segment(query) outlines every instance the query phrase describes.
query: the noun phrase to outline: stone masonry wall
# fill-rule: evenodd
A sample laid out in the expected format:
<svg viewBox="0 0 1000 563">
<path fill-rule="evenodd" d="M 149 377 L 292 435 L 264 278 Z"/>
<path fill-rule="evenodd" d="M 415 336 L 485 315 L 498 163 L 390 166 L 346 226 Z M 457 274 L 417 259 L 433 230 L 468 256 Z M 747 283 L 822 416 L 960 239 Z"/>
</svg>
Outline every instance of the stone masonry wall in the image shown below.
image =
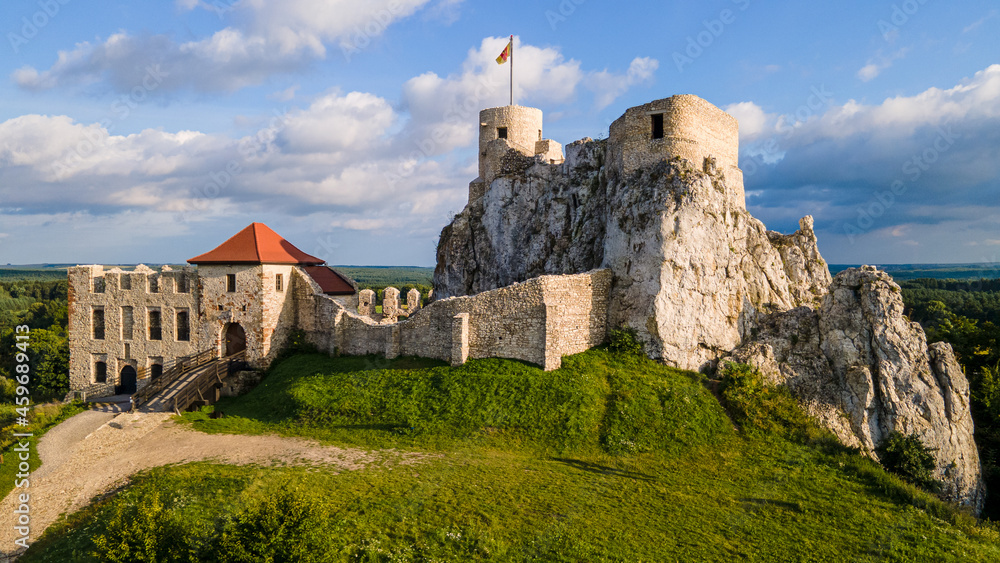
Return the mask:
<svg viewBox="0 0 1000 563">
<path fill-rule="evenodd" d="M 485 109 L 480 112 L 480 129 L 479 142 L 480 164 L 480 177 L 485 179 L 487 175 L 484 158 L 487 145 L 499 138 L 497 129 L 501 127 L 507 128 L 507 139 L 511 146 L 526 156 L 533 156 L 536 142 L 542 140 L 543 120 L 543 114 L 540 109 L 520 106 L 505 106 Z"/>
<path fill-rule="evenodd" d="M 293 294 L 290 288 L 293 266 L 289 265 L 276 265 L 264 264 L 261 269 L 262 291 L 262 335 L 260 355 L 261 361 L 265 364 L 269 364 L 284 345 L 295 326 L 295 310 L 293 300 Z M 277 278 L 280 274 L 282 282 L 280 291 L 277 285 Z"/>
<path fill-rule="evenodd" d="M 225 351 L 225 332 L 230 323 L 238 323 L 244 330 L 246 338 L 247 358 L 248 362 L 256 366 L 261 365 L 267 349 L 263 327 L 263 304 L 258 297 L 262 291 L 264 266 L 260 265 L 202 265 L 198 267 L 201 300 L 199 349 L 215 348 L 221 356 Z M 228 292 L 227 274 L 236 274 L 236 291 Z"/>
<path fill-rule="evenodd" d="M 451 298 L 435 302 L 417 311 L 407 319 L 393 324 L 382 324 L 345 308 L 334 300 L 319 293 L 311 279 L 299 273 L 295 278 L 298 326 L 306 332 L 310 341 L 324 351 L 354 355 L 377 354 L 389 357 L 411 355 L 452 361 L 453 353 L 453 327 L 456 314 L 469 314 L 468 329 L 467 358 L 501 357 L 526 361 L 540 365 L 549 370 L 558 368 L 563 355 L 579 353 L 601 343 L 605 339 L 607 302 L 611 281 L 611 271 L 603 270 L 570 276 L 546 276 L 473 296 Z"/>
<path fill-rule="evenodd" d="M 165 266 L 159 273 L 141 265 L 133 272 L 123 272 L 117 268 L 107 271 L 101 266 L 76 266 L 68 270 L 70 373 L 70 388 L 76 390 L 86 390 L 90 395 L 112 393 L 119 380 L 121 370 L 128 364 L 135 368 L 141 378 L 148 378 L 150 366 L 197 352 L 197 285 L 193 268 L 174 271 Z M 177 341 L 177 311 L 188 311 L 190 334 L 188 341 Z M 149 315 L 150 310 L 161 312 L 161 340 L 150 340 Z M 93 339 L 93 313 L 95 309 L 104 309 L 104 339 Z M 107 366 L 107 381 L 103 384 L 96 383 L 94 370 L 96 361 L 103 361 Z M 123 307 L 132 307 L 132 335 L 123 334 Z M 132 288 L 123 290 L 122 278 L 127 278 Z M 185 278 L 189 292 L 182 294 Z M 140 378 L 137 386 L 142 387 L 146 382 Z M 102 287 L 104 292 L 94 292 Z"/>
</svg>

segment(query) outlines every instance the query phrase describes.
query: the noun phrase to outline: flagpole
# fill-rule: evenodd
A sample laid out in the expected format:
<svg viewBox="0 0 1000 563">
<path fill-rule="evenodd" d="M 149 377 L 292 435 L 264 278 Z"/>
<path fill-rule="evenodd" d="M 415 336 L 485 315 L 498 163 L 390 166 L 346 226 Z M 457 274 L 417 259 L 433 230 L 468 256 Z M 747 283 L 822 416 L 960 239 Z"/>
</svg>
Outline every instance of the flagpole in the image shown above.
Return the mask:
<svg viewBox="0 0 1000 563">
<path fill-rule="evenodd" d="M 510 40 L 510 90 L 510 105 L 513 106 L 513 76 L 514 56 L 513 35 L 511 35 Z"/>
</svg>

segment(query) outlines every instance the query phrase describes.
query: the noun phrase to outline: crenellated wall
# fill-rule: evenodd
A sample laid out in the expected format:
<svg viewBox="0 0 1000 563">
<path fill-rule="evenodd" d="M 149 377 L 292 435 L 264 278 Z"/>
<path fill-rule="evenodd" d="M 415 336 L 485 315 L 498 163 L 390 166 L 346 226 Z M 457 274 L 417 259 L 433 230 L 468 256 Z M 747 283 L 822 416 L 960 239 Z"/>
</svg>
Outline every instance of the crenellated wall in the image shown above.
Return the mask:
<svg viewBox="0 0 1000 563">
<path fill-rule="evenodd" d="M 601 270 L 570 276 L 546 276 L 473 296 L 444 299 L 412 312 L 406 320 L 387 324 L 367 315 L 360 315 L 332 298 L 321 294 L 308 276 L 298 274 L 295 278 L 298 326 L 306 332 L 309 340 L 322 350 L 350 355 L 419 356 L 451 361 L 456 355 L 456 347 L 465 351 L 457 356 L 472 358 L 499 357 L 522 360 L 540 365 L 547 370 L 559 368 L 563 355 L 579 353 L 602 343 L 606 336 L 606 312 L 611 283 L 611 271 Z M 468 314 L 467 323 L 456 323 L 456 316 Z"/>
</svg>

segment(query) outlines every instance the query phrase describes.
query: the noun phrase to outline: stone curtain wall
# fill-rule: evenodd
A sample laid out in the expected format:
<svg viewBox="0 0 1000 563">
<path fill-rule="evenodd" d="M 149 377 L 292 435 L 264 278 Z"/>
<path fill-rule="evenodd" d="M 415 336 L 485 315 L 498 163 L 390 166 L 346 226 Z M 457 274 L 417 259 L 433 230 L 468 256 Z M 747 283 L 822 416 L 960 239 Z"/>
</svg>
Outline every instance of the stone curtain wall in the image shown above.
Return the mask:
<svg viewBox="0 0 1000 563">
<path fill-rule="evenodd" d="M 584 276 L 546 276 L 542 278 L 546 300 L 546 356 L 545 365 L 560 365 L 562 356 L 580 353 L 603 343 L 606 337 L 608 301 L 613 274 L 610 270 L 600 270 Z"/>
<path fill-rule="evenodd" d="M 418 310 L 407 319 L 394 324 L 380 324 L 368 316 L 359 315 L 319 291 L 312 280 L 297 270 L 294 285 L 298 325 L 321 350 L 352 355 L 378 354 L 390 357 L 413 355 L 451 361 L 455 355 L 473 358 L 499 357 L 522 360 L 540 365 L 549 370 L 559 368 L 562 355 L 579 353 L 603 342 L 606 336 L 606 312 L 612 272 L 605 270 L 570 276 L 547 276 L 473 296 L 445 299 Z M 455 316 L 468 313 L 467 337 L 455 339 Z M 466 348 L 465 353 L 454 354 L 456 347 Z"/>
<path fill-rule="evenodd" d="M 159 273 L 141 265 L 133 272 L 123 272 L 117 268 L 105 271 L 103 266 L 79 266 L 68 269 L 68 304 L 69 318 L 68 339 L 70 350 L 70 389 L 84 391 L 90 395 L 113 394 L 122 367 L 132 365 L 140 375 L 148 377 L 150 365 L 162 362 L 197 352 L 197 283 L 193 268 L 174 271 L 165 266 Z M 185 310 L 189 312 L 190 341 L 177 341 L 176 312 Z M 149 340 L 148 311 L 152 308 L 161 312 L 161 340 Z M 92 311 L 103 306 L 105 331 L 104 340 L 93 340 Z M 132 307 L 133 325 L 131 339 L 122 338 L 122 307 Z M 107 382 L 99 385 L 93 381 L 95 361 L 104 361 L 107 366 Z M 185 275 L 188 283 L 189 293 L 178 293 Z M 122 279 L 127 276 L 132 289 L 122 289 Z M 150 278 L 155 279 L 156 293 L 150 293 Z M 95 284 L 103 286 L 104 292 L 94 292 Z M 137 386 L 142 387 L 146 382 L 140 379 Z M 129 348 L 127 356 L 124 349 L 127 343 Z"/>
</svg>

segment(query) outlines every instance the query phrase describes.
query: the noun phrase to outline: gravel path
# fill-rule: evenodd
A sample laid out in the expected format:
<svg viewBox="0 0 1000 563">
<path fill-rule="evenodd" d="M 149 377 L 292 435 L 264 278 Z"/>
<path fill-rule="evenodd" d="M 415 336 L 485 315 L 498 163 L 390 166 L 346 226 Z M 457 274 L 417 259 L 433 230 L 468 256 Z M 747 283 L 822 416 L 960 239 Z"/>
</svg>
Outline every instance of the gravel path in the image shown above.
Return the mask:
<svg viewBox="0 0 1000 563">
<path fill-rule="evenodd" d="M 427 456 L 390 450 L 370 451 L 325 446 L 310 440 L 272 436 L 205 434 L 171 422 L 169 413 L 108 413 L 89 411 L 74 416 L 46 433 L 38 445 L 42 465 L 32 475 L 29 489 L 16 489 L 0 502 L 0 561 L 6 561 L 20 549 L 13 543 L 17 536 L 13 529 L 14 510 L 17 506 L 17 495 L 26 492 L 30 495 L 31 541 L 35 539 L 63 513 L 69 514 L 85 506 L 96 496 L 125 484 L 130 475 L 142 470 L 169 464 L 208 460 L 239 465 L 300 465 L 321 466 L 334 473 L 365 468 L 369 464 L 390 462 L 396 465 L 407 465 L 419 462 Z"/>
</svg>

